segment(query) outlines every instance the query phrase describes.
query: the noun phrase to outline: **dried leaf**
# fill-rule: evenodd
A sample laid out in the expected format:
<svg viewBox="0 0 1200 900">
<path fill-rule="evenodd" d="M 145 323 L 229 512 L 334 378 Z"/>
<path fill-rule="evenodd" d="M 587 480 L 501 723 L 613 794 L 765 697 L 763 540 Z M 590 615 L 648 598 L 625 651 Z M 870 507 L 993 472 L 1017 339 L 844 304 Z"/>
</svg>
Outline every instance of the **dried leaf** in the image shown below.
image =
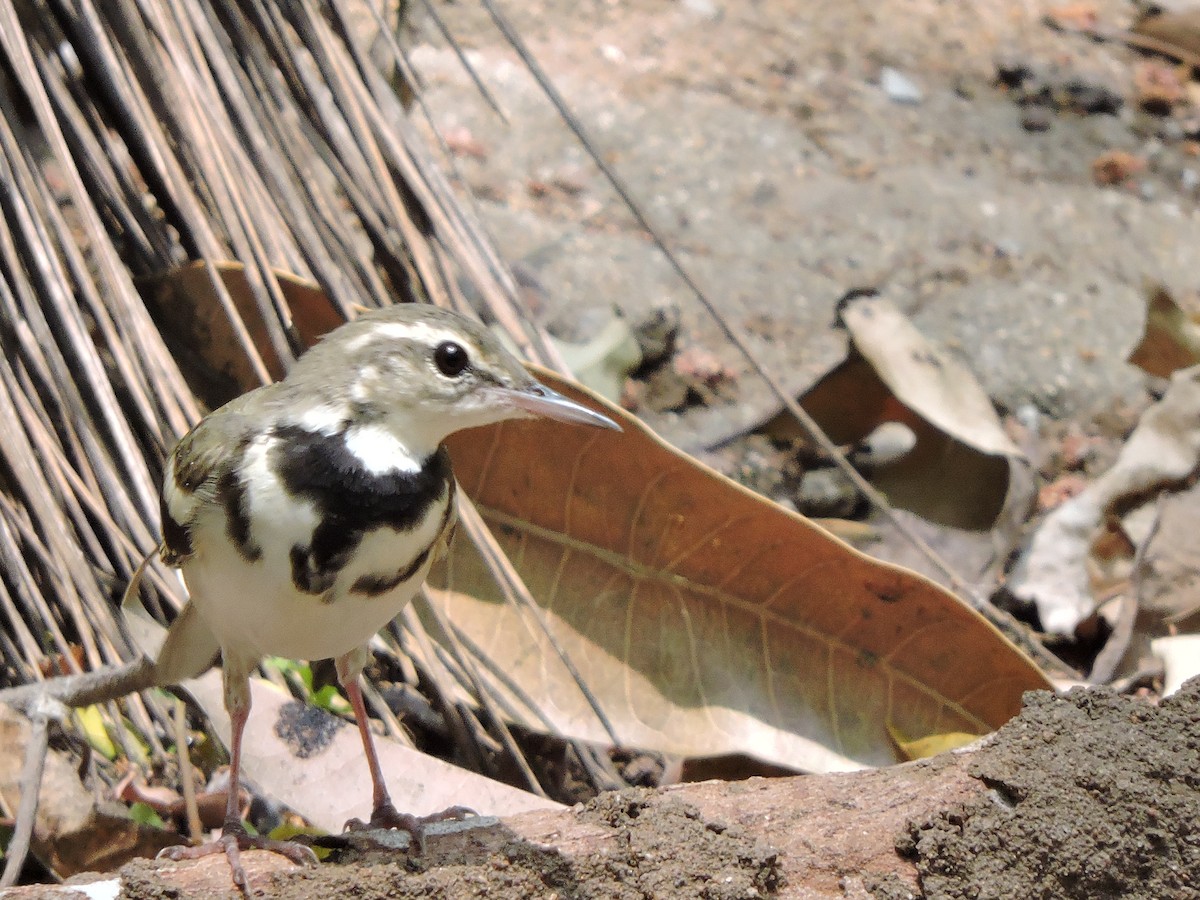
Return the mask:
<svg viewBox="0 0 1200 900">
<path fill-rule="evenodd" d="M 989 530 L 1003 511 L 1013 488 L 1026 482 L 1014 478 L 1014 466 L 1024 465 L 1020 451 L 1007 435 L 989 399 L 973 374 L 956 358 L 925 337 L 894 305 L 879 296 L 859 296 L 842 306 L 842 319 L 851 337 L 851 352 L 845 361 L 825 376 L 800 399 L 803 406 L 834 441 L 844 444 L 858 442 L 886 422 L 902 423 L 917 437 L 912 451 L 894 463 L 876 468 L 869 477 L 894 505 L 941 525 L 972 530 Z M 767 434 L 783 439 L 800 437 L 797 424 L 784 412 L 763 426 Z"/>
<path fill-rule="evenodd" d="M 1100 186 L 1115 186 L 1123 184 L 1146 169 L 1147 164 L 1143 159 L 1125 150 L 1108 150 L 1096 157 L 1092 164 L 1093 181 Z"/>
<path fill-rule="evenodd" d="M 1147 292 L 1147 315 L 1142 339 L 1129 357 L 1129 362 L 1138 366 L 1149 374 L 1168 378 L 1174 371 L 1200 363 L 1200 326 L 1195 315 L 1185 311 L 1166 288 L 1160 284 L 1150 286 Z"/>
<path fill-rule="evenodd" d="M 1154 39 L 1170 47 L 1177 48 L 1184 53 L 1194 57 L 1200 54 L 1200 9 L 1189 9 L 1179 11 L 1165 12 L 1144 16 L 1130 28 L 1133 33 Z"/>
<path fill-rule="evenodd" d="M 1095 541 L 1102 535 L 1106 514 L 1117 502 L 1146 495 L 1152 490 L 1187 478 L 1200 463 L 1200 366 L 1175 372 L 1162 400 L 1148 410 L 1128 440 L 1113 467 L 1081 493 L 1059 506 L 1044 519 L 1011 573 L 1007 587 L 1017 597 L 1036 604 L 1043 629 L 1053 634 L 1068 635 L 1096 609 L 1089 570 Z"/>
<path fill-rule="evenodd" d="M 905 760 L 909 761 L 931 757 L 941 753 L 965 747 L 979 740 L 982 735 L 965 732 L 946 732 L 915 739 L 906 738 L 898 729 L 890 728 L 889 731 L 893 740 Z"/>
<path fill-rule="evenodd" d="M 961 442 L 986 454 L 1019 456 L 1020 452 L 1006 434 L 990 400 L 970 370 L 955 357 L 924 336 L 893 304 L 878 296 L 862 296 L 848 303 L 842 308 L 842 320 L 851 335 L 854 345 L 900 402 L 920 417 Z"/>
<path fill-rule="evenodd" d="M 146 294 L 149 306 L 190 384 L 209 406 L 216 406 L 262 383 L 254 368 L 240 348 L 230 320 L 223 309 L 204 262 L 182 266 L 150 281 Z M 292 314 L 297 333 L 305 346 L 344 321 L 319 286 L 310 281 L 276 269 L 272 271 Z M 242 263 L 225 262 L 213 265 L 268 372 L 273 379 L 282 378 L 285 368 L 268 339 L 266 325 L 253 295 Z"/>
<path fill-rule="evenodd" d="M 32 851 L 43 864 L 62 878 L 85 871 L 109 871 L 136 857 L 152 856 L 165 847 L 180 843 L 182 839 L 178 834 L 149 827 L 130 819 L 123 807 L 99 802 L 81 782 L 74 763 L 68 755 L 49 748 L 39 795 L 39 807 L 32 837 Z M 30 731 L 29 722 L 12 708 L 0 704 L 0 795 L 8 809 L 18 809 L 21 787 L 20 774 Z"/>
<path fill-rule="evenodd" d="M 1164 496 L 1155 504 L 1150 505 L 1156 514 L 1152 530 L 1138 559 L 1137 577 L 1139 605 L 1147 626 L 1157 628 L 1156 636 L 1164 635 L 1167 625 L 1176 627 L 1200 613 L 1200 551 L 1195 536 L 1200 533 L 1200 485 L 1194 485 L 1184 491 Z"/>
<path fill-rule="evenodd" d="M 622 421 L 623 434 L 558 428 L 540 421 L 514 422 L 457 435 L 449 443 L 457 474 L 538 601 L 557 636 L 626 743 L 682 755 L 740 753 L 810 772 L 894 762 L 889 725 L 909 734 L 991 730 L 1018 711 L 1021 691 L 1047 684 L 1038 670 L 967 606 L 920 575 L 866 558 L 810 522 L 757 496 L 672 449 L 634 419 L 546 372 L 537 372 L 549 385 Z M 502 601 L 476 551 L 459 538 L 447 564 L 430 580 L 445 614 L 486 657 L 495 688 L 528 725 L 548 723 L 573 737 L 607 739 L 539 631 Z"/>
</svg>

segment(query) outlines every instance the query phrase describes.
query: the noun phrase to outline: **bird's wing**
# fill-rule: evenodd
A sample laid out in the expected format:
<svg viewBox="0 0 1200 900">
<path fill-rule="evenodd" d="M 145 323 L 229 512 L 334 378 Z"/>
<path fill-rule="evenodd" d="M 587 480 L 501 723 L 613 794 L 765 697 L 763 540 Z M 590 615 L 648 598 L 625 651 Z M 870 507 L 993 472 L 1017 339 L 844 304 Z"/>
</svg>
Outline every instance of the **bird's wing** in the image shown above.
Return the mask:
<svg viewBox="0 0 1200 900">
<path fill-rule="evenodd" d="M 269 389 L 264 388 L 243 396 L 208 415 L 177 444 L 167 462 L 160 502 L 163 540 L 161 559 L 170 566 L 181 566 L 193 555 L 192 529 L 200 512 L 207 506 L 220 502 L 221 479 L 231 471 L 245 451 L 247 436 L 253 432 L 256 422 L 251 411 L 257 405 L 251 402 L 254 395 Z"/>
</svg>

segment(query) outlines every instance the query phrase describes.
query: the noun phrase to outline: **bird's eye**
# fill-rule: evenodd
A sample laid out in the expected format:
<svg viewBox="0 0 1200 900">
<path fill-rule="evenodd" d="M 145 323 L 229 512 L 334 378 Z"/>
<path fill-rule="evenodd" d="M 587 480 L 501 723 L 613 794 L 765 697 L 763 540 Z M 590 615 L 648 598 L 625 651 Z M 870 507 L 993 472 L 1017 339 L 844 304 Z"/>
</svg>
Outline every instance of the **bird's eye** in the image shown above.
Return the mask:
<svg viewBox="0 0 1200 900">
<path fill-rule="evenodd" d="M 434 362 L 440 372 L 447 377 L 455 377 L 459 375 L 468 367 L 469 359 L 467 351 L 459 344 L 452 341 L 444 341 L 435 348 L 434 355 Z"/>
</svg>

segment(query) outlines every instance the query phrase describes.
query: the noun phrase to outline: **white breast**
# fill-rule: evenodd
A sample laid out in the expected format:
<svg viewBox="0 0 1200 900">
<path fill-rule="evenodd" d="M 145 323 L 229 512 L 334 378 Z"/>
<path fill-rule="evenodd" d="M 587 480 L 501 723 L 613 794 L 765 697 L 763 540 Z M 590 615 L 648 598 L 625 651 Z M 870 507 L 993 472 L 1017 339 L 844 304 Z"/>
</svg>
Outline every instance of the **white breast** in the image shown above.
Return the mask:
<svg viewBox="0 0 1200 900">
<path fill-rule="evenodd" d="M 432 552 L 411 576 L 387 593 L 367 597 L 350 589 L 363 576 L 386 576 L 402 571 L 437 538 L 448 496 L 435 504 L 424 521 L 409 533 L 382 527 L 367 533 L 329 591 L 320 596 L 297 591 L 292 580 L 291 549 L 309 544 L 319 516 L 311 504 L 287 493 L 265 466 L 271 439 L 266 437 L 251 447 L 247 456 L 247 496 L 254 523 L 253 540 L 262 551 L 258 560 L 248 560 L 224 537 L 225 511 L 216 505 L 204 509 L 193 530 L 195 553 L 181 569 L 196 609 L 225 650 L 250 658 L 274 655 L 302 659 L 321 659 L 339 656 L 363 645 L 405 607 L 422 583 L 433 560 Z"/>
</svg>

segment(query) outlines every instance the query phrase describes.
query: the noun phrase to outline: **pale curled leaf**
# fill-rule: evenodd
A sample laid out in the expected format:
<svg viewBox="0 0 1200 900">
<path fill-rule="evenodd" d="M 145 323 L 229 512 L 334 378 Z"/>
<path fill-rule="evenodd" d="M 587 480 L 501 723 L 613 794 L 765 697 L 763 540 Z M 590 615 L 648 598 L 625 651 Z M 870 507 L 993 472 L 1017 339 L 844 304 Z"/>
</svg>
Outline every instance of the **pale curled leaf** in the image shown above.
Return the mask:
<svg viewBox="0 0 1200 900">
<path fill-rule="evenodd" d="M 946 434 L 986 454 L 1020 456 L 1020 452 L 1004 431 L 990 400 L 970 370 L 956 358 L 925 337 L 899 309 L 882 297 L 866 296 L 853 299 L 842 308 L 841 317 L 852 338 L 854 345 L 900 402 Z"/>
<path fill-rule="evenodd" d="M 892 303 L 876 295 L 854 296 L 841 304 L 841 319 L 851 339 L 846 358 L 802 395 L 800 403 L 832 440 L 846 445 L 862 442 L 884 425 L 901 425 L 911 431 L 915 442 L 911 450 L 895 459 L 871 466 L 867 477 L 893 507 L 909 511 L 940 525 L 975 531 L 991 530 L 1008 506 L 1020 507 L 1026 480 L 1020 469 L 1026 466 L 1022 454 L 1007 435 L 987 395 L 969 368 L 924 334 Z M 803 436 L 790 414 L 782 412 L 762 426 L 771 437 L 788 440 Z"/>
<path fill-rule="evenodd" d="M 804 770 L 821 771 L 895 762 L 888 724 L 915 738 L 948 731 L 987 732 L 1017 712 L 1023 690 L 1048 686 L 1040 672 L 977 614 L 945 591 L 912 572 L 870 560 L 807 521 L 737 486 L 667 446 L 632 418 L 606 404 L 603 411 L 622 420 L 622 435 L 528 420 L 455 435 L 449 443 L 457 477 L 479 508 L 549 618 L 550 625 L 627 743 L 689 756 L 740 752 Z M 446 615 L 487 656 L 495 687 L 520 716 L 537 726 L 543 716 L 568 735 L 604 741 L 602 732 L 535 627 L 502 602 L 475 550 L 456 540 L 449 560 L 430 580 Z M 538 377 L 577 400 L 603 405 L 576 387 L 539 370 Z"/>
<path fill-rule="evenodd" d="M 1200 465 L 1200 365 L 1174 373 L 1165 396 L 1145 413 L 1112 467 L 1085 490 L 1056 508 L 1041 524 L 1009 577 L 1008 588 L 1016 596 L 1036 605 L 1044 631 L 1067 636 L 1096 609 L 1089 578 L 1089 552 L 1107 514 L 1119 501 L 1140 497 L 1157 488 L 1184 479 Z"/>
</svg>

